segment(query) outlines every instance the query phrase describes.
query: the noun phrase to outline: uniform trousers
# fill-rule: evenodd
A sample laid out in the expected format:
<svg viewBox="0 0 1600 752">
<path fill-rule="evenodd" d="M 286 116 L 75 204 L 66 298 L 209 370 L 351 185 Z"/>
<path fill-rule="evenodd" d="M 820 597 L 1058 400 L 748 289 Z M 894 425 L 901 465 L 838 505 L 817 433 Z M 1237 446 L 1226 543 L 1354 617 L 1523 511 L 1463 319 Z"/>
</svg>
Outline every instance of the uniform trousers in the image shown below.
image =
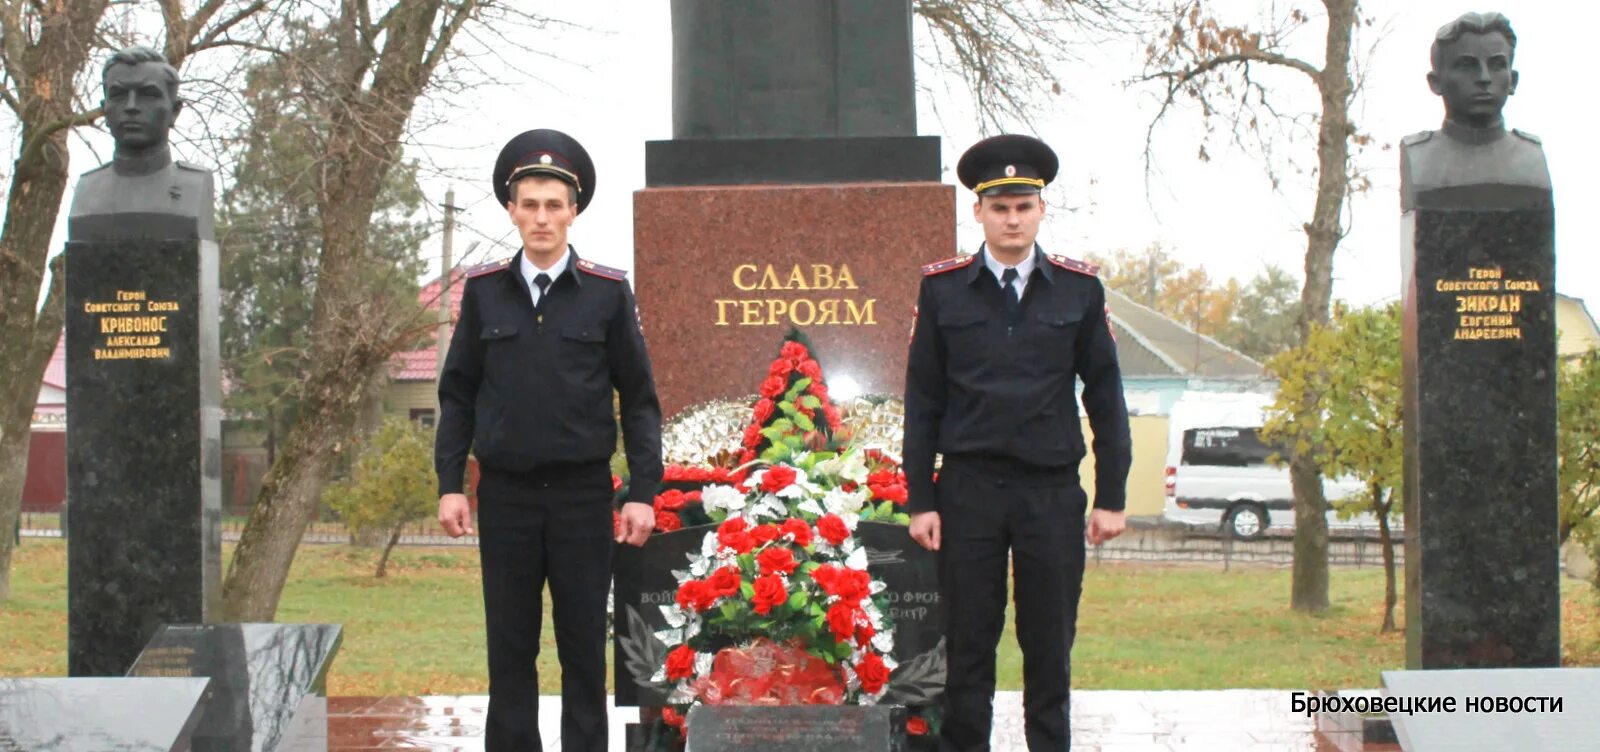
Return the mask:
<svg viewBox="0 0 1600 752">
<path fill-rule="evenodd" d="M 1070 746 L 1070 661 L 1085 558 L 1084 520 L 1087 498 L 1075 475 L 1057 472 L 1034 475 L 993 471 L 947 459 L 938 477 L 936 494 L 941 521 L 939 575 L 946 616 L 945 630 L 948 666 L 941 737 L 941 750 L 989 750 L 996 676 L 996 650 L 1003 631 L 1009 562 L 1015 581 L 1015 631 L 1024 659 L 1025 736 L 1030 752 L 1067 752 Z"/>
<path fill-rule="evenodd" d="M 548 581 L 562 681 L 561 748 L 564 752 L 603 752 L 607 747 L 606 686 L 606 605 L 611 574 L 613 539 L 611 474 L 605 462 L 516 474 L 485 470 L 478 485 L 478 519 L 487 638 L 490 695 L 485 744 L 487 752 L 524 752 L 543 749 L 538 726 L 539 689 L 536 659 L 540 650 L 543 588 Z"/>
</svg>

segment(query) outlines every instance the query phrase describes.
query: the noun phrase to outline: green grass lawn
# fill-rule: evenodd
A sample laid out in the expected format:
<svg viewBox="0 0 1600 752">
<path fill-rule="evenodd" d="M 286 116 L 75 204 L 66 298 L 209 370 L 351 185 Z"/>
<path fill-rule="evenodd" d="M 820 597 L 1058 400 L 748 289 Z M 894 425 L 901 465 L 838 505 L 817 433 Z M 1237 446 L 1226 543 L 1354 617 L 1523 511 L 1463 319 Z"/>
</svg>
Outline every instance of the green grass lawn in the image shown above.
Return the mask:
<svg viewBox="0 0 1600 752">
<path fill-rule="evenodd" d="M 1330 613 L 1312 618 L 1287 610 L 1288 570 L 1105 564 L 1087 571 L 1074 660 L 1074 686 L 1083 689 L 1330 688 L 1378 686 L 1378 671 L 1403 666 L 1403 634 L 1379 635 L 1383 580 L 1381 569 L 1338 569 L 1333 572 Z M 397 548 L 384 581 L 371 577 L 377 551 L 339 546 L 305 545 L 300 550 L 278 614 L 279 621 L 343 623 L 345 640 L 330 675 L 330 695 L 484 693 L 486 685 L 481 597 L 475 548 Z M 58 676 L 66 674 L 66 547 L 58 541 L 27 540 L 16 550 L 12 600 L 0 607 L 0 676 Z M 1600 601 L 1590 586 L 1566 579 L 1563 584 L 1563 650 L 1568 665 L 1600 666 Z M 1021 657 L 1009 628 L 1001 647 L 999 675 L 1002 689 L 1021 689 Z M 547 617 L 539 665 L 542 691 L 559 694 L 559 677 L 551 628 Z"/>
</svg>

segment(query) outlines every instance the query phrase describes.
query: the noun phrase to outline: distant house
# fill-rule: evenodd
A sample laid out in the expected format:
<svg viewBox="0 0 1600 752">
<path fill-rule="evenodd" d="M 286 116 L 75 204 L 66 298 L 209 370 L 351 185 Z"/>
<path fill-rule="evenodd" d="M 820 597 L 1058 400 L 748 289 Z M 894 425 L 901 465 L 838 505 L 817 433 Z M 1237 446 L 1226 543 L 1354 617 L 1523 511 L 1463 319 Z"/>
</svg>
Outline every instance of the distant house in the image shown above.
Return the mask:
<svg viewBox="0 0 1600 752">
<path fill-rule="evenodd" d="M 400 415 L 430 426 L 435 424 L 437 408 L 437 382 L 438 358 L 437 343 L 432 340 L 425 346 L 416 350 L 398 353 L 391 359 L 389 373 L 390 383 L 382 395 L 385 414 Z M 459 313 L 462 296 L 465 287 L 464 271 L 459 268 L 453 269 L 450 286 L 450 320 L 453 324 Z M 440 291 L 440 278 L 435 278 L 421 288 L 418 294 L 419 303 L 436 315 L 439 309 Z"/>
<path fill-rule="evenodd" d="M 40 388 L 31 420 L 27 472 L 25 477 L 21 508 L 26 511 L 54 511 L 66 497 L 65 447 L 66 433 L 65 351 L 64 338 L 59 340 L 47 366 Z"/>
<path fill-rule="evenodd" d="M 1582 299 L 1556 293 L 1556 322 L 1558 334 L 1557 352 L 1563 358 L 1573 358 L 1600 346 L 1600 329 L 1588 311 Z"/>
</svg>

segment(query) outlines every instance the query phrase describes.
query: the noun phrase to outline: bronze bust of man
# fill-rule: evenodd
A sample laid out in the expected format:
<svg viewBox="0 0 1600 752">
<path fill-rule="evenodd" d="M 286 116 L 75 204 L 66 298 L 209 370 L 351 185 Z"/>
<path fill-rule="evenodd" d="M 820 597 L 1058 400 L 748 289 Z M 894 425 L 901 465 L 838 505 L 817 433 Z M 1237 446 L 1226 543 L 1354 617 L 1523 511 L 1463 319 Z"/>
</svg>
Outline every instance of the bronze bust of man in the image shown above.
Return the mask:
<svg viewBox="0 0 1600 752">
<path fill-rule="evenodd" d="M 115 143 L 113 161 L 80 176 L 69 215 L 69 239 L 77 241 L 137 238 L 214 240 L 212 175 L 206 168 L 172 159 L 168 134 L 184 102 L 178 97 L 179 75 L 159 51 L 137 45 L 112 54 L 103 68 L 103 113 Z"/>
<path fill-rule="evenodd" d="M 1426 77 L 1431 91 L 1442 98 L 1447 116 L 1440 130 L 1416 133 L 1402 140 L 1401 159 L 1402 212 L 1417 208 L 1417 195 L 1442 189 L 1465 189 L 1478 186 L 1501 186 L 1550 191 L 1548 168 L 1539 139 L 1520 130 L 1506 130 L 1502 112 L 1507 98 L 1515 92 L 1519 77 L 1513 67 L 1516 37 L 1507 18 L 1499 13 L 1466 13 L 1439 30 L 1431 49 L 1432 68 Z"/>
</svg>

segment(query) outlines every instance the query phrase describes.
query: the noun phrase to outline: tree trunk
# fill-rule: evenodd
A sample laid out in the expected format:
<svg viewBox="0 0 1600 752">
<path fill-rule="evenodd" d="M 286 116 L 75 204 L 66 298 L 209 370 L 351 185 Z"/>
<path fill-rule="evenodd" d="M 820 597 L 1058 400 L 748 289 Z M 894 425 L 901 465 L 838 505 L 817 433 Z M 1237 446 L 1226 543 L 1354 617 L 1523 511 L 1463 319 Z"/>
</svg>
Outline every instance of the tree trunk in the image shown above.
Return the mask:
<svg viewBox="0 0 1600 752">
<path fill-rule="evenodd" d="M 39 298 L 52 236 L 68 177 L 67 131 L 78 123 L 74 113 L 75 76 L 86 64 L 95 29 L 109 0 L 82 0 L 69 3 L 45 3 L 37 7 L 39 30 L 35 41 L 8 40 L 5 75 L 9 95 L 19 104 L 20 138 L 6 201 L 4 225 L 0 230 L 0 453 L 0 525 L 5 525 L 0 544 L 0 602 L 7 598 L 14 529 L 19 516 L 33 412 L 45 367 L 61 332 L 61 265 L 50 264 L 53 276 L 42 307 Z"/>
<path fill-rule="evenodd" d="M 1352 133 L 1348 107 L 1354 90 L 1349 73 L 1356 0 L 1323 0 L 1329 14 L 1325 48 L 1326 60 L 1317 83 L 1322 103 L 1318 140 L 1319 161 L 1317 195 L 1311 222 L 1305 228 L 1308 238 L 1299 324 L 1300 344 L 1307 343 L 1313 328 L 1329 322 L 1333 255 L 1343 234 L 1340 218 L 1348 190 L 1349 137 Z M 1298 611 L 1319 612 L 1328 609 L 1328 534 L 1325 515 L 1326 503 L 1322 490 L 1320 469 L 1310 456 L 1293 456 L 1291 463 L 1291 477 L 1295 495 L 1296 526 L 1291 607 Z M 1295 416 L 1295 421 L 1310 430 L 1322 417 L 1313 410 Z M 1302 404 L 1316 404 L 1316 400 L 1306 400 Z"/>
<path fill-rule="evenodd" d="M 1296 456 L 1290 462 L 1290 474 L 1294 495 L 1295 532 L 1292 577 L 1291 607 L 1296 611 L 1319 613 L 1329 609 L 1328 531 L 1326 516 L 1327 505 L 1321 483 L 1321 475 L 1315 463 L 1308 458 Z"/>
<path fill-rule="evenodd" d="M 375 578 L 384 578 L 386 575 L 386 566 L 392 551 L 399 542 L 404 526 L 404 522 L 396 525 L 390 537 L 379 558 L 375 574 Z"/>
<path fill-rule="evenodd" d="M 345 367 L 346 362 L 323 360 L 316 364 L 317 370 L 308 380 L 298 416 L 280 448 L 278 461 L 269 469 L 248 518 L 223 585 L 223 620 L 237 622 L 272 622 L 299 543 L 309 522 L 337 455 L 353 438 L 356 416 L 366 394 L 372 367 Z"/>
<path fill-rule="evenodd" d="M 1380 491 L 1374 496 L 1375 508 L 1379 522 L 1379 533 L 1385 573 L 1385 610 L 1380 633 L 1396 632 L 1395 611 L 1398 601 L 1394 552 L 1392 535 L 1389 519 L 1393 498 L 1392 492 L 1386 495 Z"/>
</svg>

